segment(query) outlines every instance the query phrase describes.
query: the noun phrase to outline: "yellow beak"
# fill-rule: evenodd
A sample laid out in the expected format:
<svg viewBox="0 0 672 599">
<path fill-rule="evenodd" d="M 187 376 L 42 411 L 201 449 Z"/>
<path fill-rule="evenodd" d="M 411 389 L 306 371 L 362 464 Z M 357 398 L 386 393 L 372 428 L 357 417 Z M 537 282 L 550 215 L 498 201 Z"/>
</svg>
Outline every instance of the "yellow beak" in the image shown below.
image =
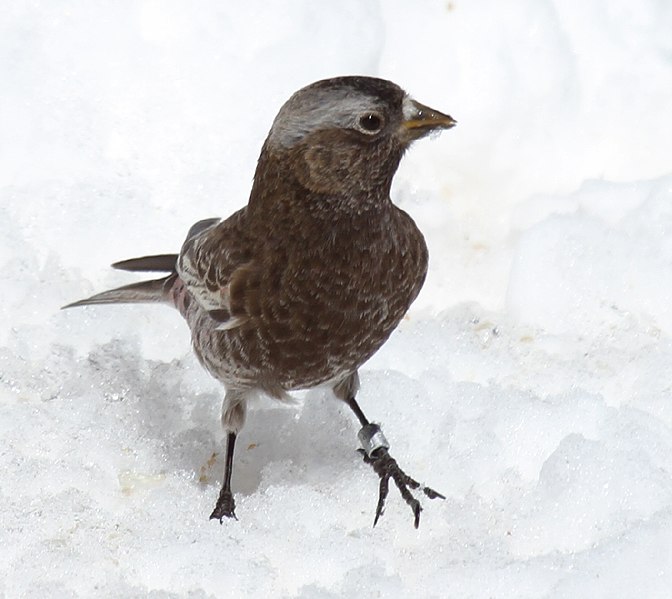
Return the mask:
<svg viewBox="0 0 672 599">
<path fill-rule="evenodd" d="M 433 109 L 407 97 L 404 101 L 403 109 L 404 119 L 401 127 L 403 136 L 411 140 L 417 139 L 434 130 L 441 129 L 448 129 L 453 127 L 458 122 L 450 116 Z"/>
</svg>

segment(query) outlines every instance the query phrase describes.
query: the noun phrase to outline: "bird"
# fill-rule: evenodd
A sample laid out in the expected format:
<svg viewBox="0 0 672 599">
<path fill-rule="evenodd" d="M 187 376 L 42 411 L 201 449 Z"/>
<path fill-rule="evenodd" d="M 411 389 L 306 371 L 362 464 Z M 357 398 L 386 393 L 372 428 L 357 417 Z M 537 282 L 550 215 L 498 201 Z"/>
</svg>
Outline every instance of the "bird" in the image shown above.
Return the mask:
<svg viewBox="0 0 672 599">
<path fill-rule="evenodd" d="M 280 401 L 289 399 L 292 391 L 326 386 L 351 409 L 361 426 L 358 433 L 363 459 L 380 477 L 374 527 L 383 513 L 391 480 L 413 512 L 415 528 L 419 527 L 422 495 L 432 499 L 445 497 L 407 475 L 392 456 L 380 425 L 369 420 L 356 400 L 360 367 L 383 345 L 400 322 L 421 289 L 427 274 L 428 252 L 424 237 L 410 216 L 389 199 L 392 181 L 403 155 L 412 143 L 432 133 L 454 127 L 455 119 L 418 102 L 392 81 L 368 76 L 344 76 L 317 81 L 298 90 L 280 108 L 260 152 L 247 205 L 225 219 L 211 218 L 199 221 L 189 229 L 179 254 L 162 254 L 115 262 L 112 267 L 126 271 L 163 273 L 160 278 L 133 283 L 69 304 L 63 308 L 120 303 L 164 303 L 177 308 L 190 328 L 193 349 L 201 365 L 225 387 L 221 418 L 226 441 L 223 483 L 211 519 L 237 518 L 231 485 L 236 441 L 246 421 L 248 400 L 260 392 Z"/>
</svg>

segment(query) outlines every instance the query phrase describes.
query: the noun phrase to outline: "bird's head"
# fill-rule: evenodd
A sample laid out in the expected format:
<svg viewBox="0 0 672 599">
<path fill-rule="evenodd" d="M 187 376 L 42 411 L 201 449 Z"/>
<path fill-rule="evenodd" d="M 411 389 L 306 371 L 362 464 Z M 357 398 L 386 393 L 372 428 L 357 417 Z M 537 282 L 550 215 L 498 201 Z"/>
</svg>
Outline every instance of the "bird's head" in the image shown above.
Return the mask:
<svg viewBox="0 0 672 599">
<path fill-rule="evenodd" d="M 288 173 L 303 187 L 310 191 L 321 194 L 353 197 L 373 194 L 387 197 L 393 176 L 405 149 L 414 141 L 433 131 L 453 127 L 456 121 L 449 116 L 416 102 L 394 83 L 382 79 L 359 76 L 350 76 L 319 81 L 299 90 L 283 105 L 274 122 L 263 150 L 279 164 L 286 166 Z"/>
</svg>

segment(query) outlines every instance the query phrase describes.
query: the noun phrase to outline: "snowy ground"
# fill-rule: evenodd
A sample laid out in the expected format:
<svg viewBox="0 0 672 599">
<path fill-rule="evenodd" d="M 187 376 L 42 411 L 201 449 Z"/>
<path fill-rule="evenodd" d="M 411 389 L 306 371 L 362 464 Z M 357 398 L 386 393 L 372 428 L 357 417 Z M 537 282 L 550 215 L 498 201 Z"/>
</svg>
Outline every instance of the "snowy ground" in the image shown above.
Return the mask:
<svg viewBox="0 0 672 599">
<path fill-rule="evenodd" d="M 672 578 L 672 4 L 663 1 L 431 0 L 246 2 L 5 0 L 0 15 L 0 281 L 0 501 L 0 597 L 167 597 L 600 598 L 669 598 Z M 310 391 L 298 408 L 260 402 L 241 438 L 235 480 L 240 522 L 208 522 L 221 474 L 220 390 L 190 355 L 187 331 L 177 314 L 162 307 L 116 307 L 59 312 L 59 305 L 134 278 L 106 268 L 115 259 L 176 250 L 191 222 L 226 214 L 245 203 L 259 147 L 277 110 L 292 91 L 318 78 L 355 72 L 393 78 L 419 100 L 454 115 L 460 125 L 436 140 L 421 141 L 406 158 L 395 182 L 394 199 L 417 219 L 430 245 L 431 269 L 425 290 L 398 331 L 362 371 L 361 404 L 369 416 L 382 422 L 397 457 L 409 471 L 446 494 L 446 501 L 426 501 L 421 528 L 414 531 L 408 510 L 393 491 L 383 520 L 371 529 L 378 482 L 355 452 L 357 426 L 345 409 L 320 391 Z"/>
</svg>

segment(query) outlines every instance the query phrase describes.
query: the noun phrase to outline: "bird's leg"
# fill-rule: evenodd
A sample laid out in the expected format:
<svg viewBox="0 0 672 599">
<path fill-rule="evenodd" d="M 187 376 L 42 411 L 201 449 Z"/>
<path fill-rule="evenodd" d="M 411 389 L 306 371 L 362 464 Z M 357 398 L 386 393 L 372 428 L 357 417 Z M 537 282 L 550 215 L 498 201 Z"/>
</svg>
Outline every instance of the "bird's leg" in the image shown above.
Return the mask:
<svg viewBox="0 0 672 599">
<path fill-rule="evenodd" d="M 237 435 L 244 425 L 246 414 L 246 404 L 249 394 L 249 390 L 237 388 L 229 388 L 226 392 L 222 407 L 222 424 L 227 433 L 227 438 L 224 479 L 216 505 L 209 519 L 218 519 L 221 523 L 224 517 L 237 519 L 235 513 L 235 503 L 231 489 L 231 482 L 235 444 Z"/>
<path fill-rule="evenodd" d="M 406 474 L 399 466 L 396 461 L 389 453 L 389 445 L 379 426 L 368 421 L 355 399 L 353 394 L 345 401 L 357 417 L 362 427 L 358 435 L 363 448 L 359 450 L 362 454 L 365 462 L 371 465 L 380 478 L 379 495 L 374 522 L 374 527 L 384 511 L 385 502 L 389 489 L 390 478 L 394 482 L 403 498 L 413 511 L 415 528 L 419 528 L 420 514 L 422 508 L 419 501 L 413 496 L 409 489 L 414 490 L 420 489 L 430 499 L 446 497 L 434 490 L 421 484 Z"/>
<path fill-rule="evenodd" d="M 221 523 L 224 517 L 237 519 L 235 513 L 235 503 L 231 489 L 231 479 L 233 467 L 233 460 L 236 437 L 236 433 L 229 431 L 227 438 L 226 455 L 224 477 L 222 487 L 215 507 L 209 519 L 218 519 Z"/>
</svg>

